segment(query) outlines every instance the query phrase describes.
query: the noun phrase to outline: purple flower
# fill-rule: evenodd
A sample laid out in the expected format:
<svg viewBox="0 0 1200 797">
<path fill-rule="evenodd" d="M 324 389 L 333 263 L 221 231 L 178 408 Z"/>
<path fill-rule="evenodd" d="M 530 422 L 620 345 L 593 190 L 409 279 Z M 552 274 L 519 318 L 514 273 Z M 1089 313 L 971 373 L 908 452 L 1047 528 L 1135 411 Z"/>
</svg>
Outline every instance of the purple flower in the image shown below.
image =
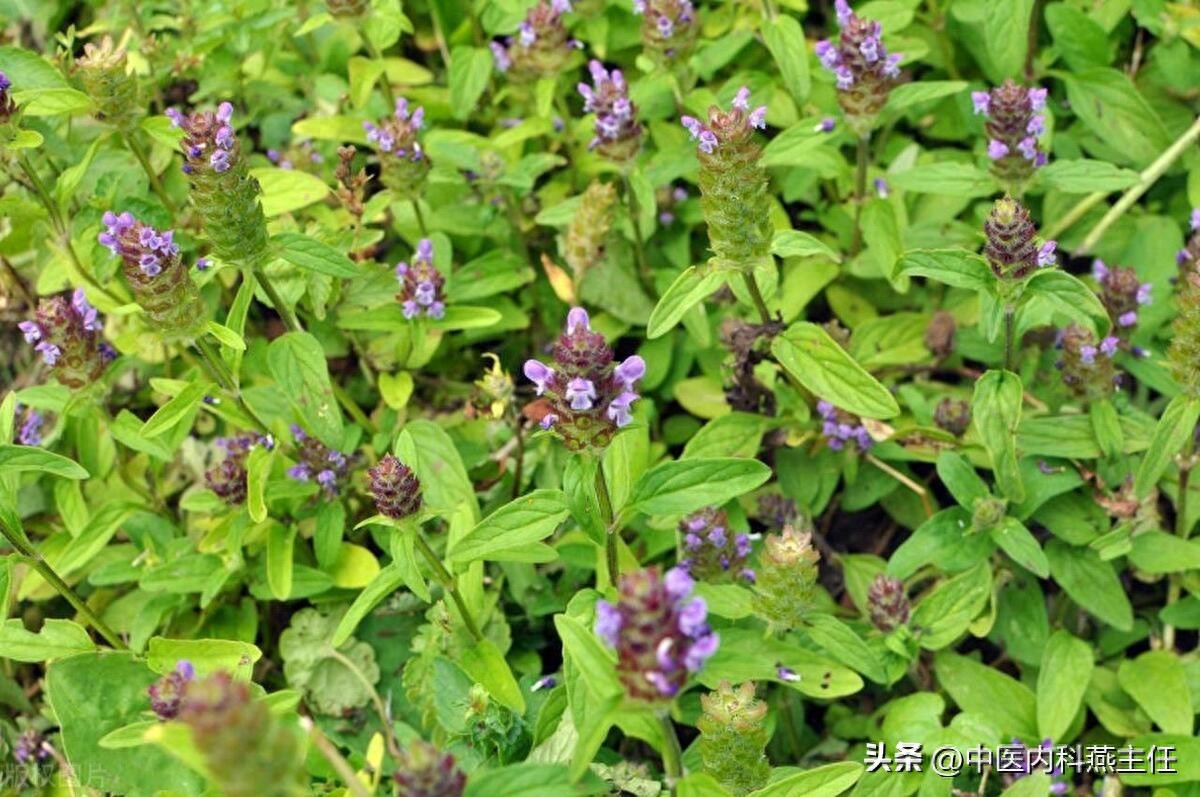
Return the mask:
<svg viewBox="0 0 1200 797">
<path fill-rule="evenodd" d="M 1093 260 L 1092 269 L 1092 276 L 1099 282 L 1103 282 L 1108 279 L 1110 272 L 1106 264 L 1100 259 Z"/>
<path fill-rule="evenodd" d="M 42 331 L 36 322 L 26 320 L 18 323 L 18 328 L 22 333 L 26 343 L 33 344 L 41 340 L 42 336 Z"/>
<path fill-rule="evenodd" d="M 595 607 L 596 613 L 595 633 L 611 647 L 617 647 L 619 635 L 622 625 L 622 619 L 617 607 L 603 600 L 598 600 Z"/>
<path fill-rule="evenodd" d="M 1032 110 L 1036 112 L 1045 108 L 1048 94 L 1048 90 L 1044 88 L 1031 88 L 1028 92 L 1028 97 Z"/>
<path fill-rule="evenodd" d="M 829 40 L 821 40 L 816 43 L 814 50 L 820 62 L 827 70 L 832 71 L 838 67 L 840 59 L 840 55 L 838 50 Z"/>
<path fill-rule="evenodd" d="M 1036 138 L 1031 137 L 1026 137 L 1019 142 L 1018 149 L 1024 158 L 1031 161 L 1035 161 L 1038 155 Z"/>
<path fill-rule="evenodd" d="M 993 160 L 999 160 L 1005 157 L 1009 154 L 1009 147 L 1004 143 L 996 139 L 989 140 L 987 152 L 988 156 Z"/>
<path fill-rule="evenodd" d="M 833 131 L 836 126 L 836 120 L 832 117 L 824 117 L 814 128 L 814 132 L 821 132 L 828 133 Z"/>
<path fill-rule="evenodd" d="M 45 364 L 52 367 L 56 365 L 62 353 L 61 348 L 56 345 L 46 341 L 41 341 L 33 349 L 41 354 Z"/>
<path fill-rule="evenodd" d="M 200 271 L 204 271 L 210 268 L 210 262 L 206 257 L 198 258 L 195 264 L 195 268 Z"/>
<path fill-rule="evenodd" d="M 1138 320 L 1138 315 L 1136 311 L 1129 311 L 1120 315 L 1117 320 L 1118 326 L 1124 328 L 1135 326 Z"/>
<path fill-rule="evenodd" d="M 890 195 L 889 186 L 886 180 L 882 176 L 874 179 L 874 186 L 877 194 L 881 199 L 885 199 Z"/>
<path fill-rule="evenodd" d="M 1190 218 L 1190 226 L 1192 231 L 1195 232 L 1200 231 L 1200 208 L 1192 210 Z"/>
<path fill-rule="evenodd" d="M 619 428 L 623 428 L 632 422 L 632 416 L 630 412 L 630 407 L 633 401 L 639 397 L 637 393 L 631 392 L 626 392 L 611 401 L 607 410 L 607 417 Z"/>
<path fill-rule="evenodd" d="M 17 436 L 17 443 L 26 446 L 40 446 L 42 442 L 42 429 L 45 419 L 41 413 L 31 407 L 25 411 Z"/>
<path fill-rule="evenodd" d="M 498 70 L 502 72 L 506 72 L 511 68 L 512 62 L 507 48 L 497 41 L 493 41 L 489 44 L 493 57 L 494 63 Z"/>
<path fill-rule="evenodd" d="M 568 382 L 564 395 L 572 410 L 587 410 L 591 409 L 597 394 L 594 384 L 589 380 L 579 377 Z"/>
<path fill-rule="evenodd" d="M 1152 284 L 1148 283 L 1142 283 L 1139 286 L 1135 296 L 1135 300 L 1138 305 L 1146 306 L 1152 303 Z"/>
<path fill-rule="evenodd" d="M 1111 335 L 1105 337 L 1102 341 L 1099 348 L 1102 353 L 1111 358 L 1115 355 L 1118 349 L 1119 341 L 1117 337 Z"/>
<path fill-rule="evenodd" d="M 635 382 L 643 377 L 646 371 L 646 365 L 644 359 L 637 355 L 632 355 L 614 369 L 614 376 L 619 380 L 626 390 L 632 390 Z"/>
<path fill-rule="evenodd" d="M 1037 265 L 1040 267 L 1046 267 L 1056 265 L 1056 241 L 1052 240 L 1046 242 L 1040 247 L 1037 257 Z"/>
<path fill-rule="evenodd" d="M 10 80 L 6 74 L 2 71 L 0 71 L 0 92 L 6 91 L 10 88 L 12 84 Z"/>
<path fill-rule="evenodd" d="M 1080 360 L 1085 364 L 1090 365 L 1094 364 L 1097 351 L 1096 345 L 1084 345 L 1080 347 L 1079 352 Z"/>
<path fill-rule="evenodd" d="M 529 380 L 535 384 L 539 396 L 544 394 L 548 383 L 553 379 L 554 373 L 552 369 L 535 359 L 530 359 L 525 362 L 523 369 L 523 373 Z"/>
<path fill-rule="evenodd" d="M 835 0 L 834 6 L 836 17 L 840 26 L 845 27 L 850 24 L 854 16 L 847 0 Z"/>
<path fill-rule="evenodd" d="M 971 93 L 971 98 L 973 105 L 974 113 L 978 115 L 987 115 L 989 111 L 990 93 L 985 91 L 976 91 Z"/>
<path fill-rule="evenodd" d="M 783 665 L 778 665 L 776 671 L 777 677 L 783 681 L 791 683 L 798 682 L 801 680 L 801 676 L 793 669 Z"/>
<path fill-rule="evenodd" d="M 573 335 L 581 331 L 590 331 L 590 320 L 588 314 L 584 308 L 580 307 L 573 307 L 568 313 L 566 324 L 566 335 Z"/>
</svg>

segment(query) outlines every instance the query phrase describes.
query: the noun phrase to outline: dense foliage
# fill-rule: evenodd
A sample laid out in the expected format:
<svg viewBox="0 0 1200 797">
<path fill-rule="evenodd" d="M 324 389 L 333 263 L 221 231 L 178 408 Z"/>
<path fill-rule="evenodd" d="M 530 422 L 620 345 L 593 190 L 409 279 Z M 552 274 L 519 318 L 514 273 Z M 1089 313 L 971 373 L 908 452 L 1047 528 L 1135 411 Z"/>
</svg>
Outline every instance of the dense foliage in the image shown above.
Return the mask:
<svg viewBox="0 0 1200 797">
<path fill-rule="evenodd" d="M 1169 0 L 794 0 L 0 0 L 0 592 L 0 744 L 4 793 L 227 795 L 392 794 L 414 797 L 977 795 L 1199 795 L 1200 597 L 1196 448 L 1200 390 L 1200 11 Z M 934 770 L 941 752 L 1006 750 L 1009 757 Z"/>
</svg>

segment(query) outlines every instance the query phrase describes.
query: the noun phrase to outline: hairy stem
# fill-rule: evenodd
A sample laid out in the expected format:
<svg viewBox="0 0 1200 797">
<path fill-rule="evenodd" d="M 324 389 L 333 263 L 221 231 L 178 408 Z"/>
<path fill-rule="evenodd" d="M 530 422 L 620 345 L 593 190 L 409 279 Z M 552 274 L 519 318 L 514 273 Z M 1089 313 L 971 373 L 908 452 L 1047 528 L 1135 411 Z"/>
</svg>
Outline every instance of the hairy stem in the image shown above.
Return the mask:
<svg viewBox="0 0 1200 797">
<path fill-rule="evenodd" d="M 288 306 L 279 293 L 268 276 L 260 268 L 254 267 L 251 271 L 259 284 L 267 295 L 272 306 L 280 316 L 290 331 L 304 331 L 292 308 Z"/>
<path fill-rule="evenodd" d="M 607 575 L 610 582 L 615 588 L 618 584 L 619 572 L 618 552 L 620 537 L 613 521 L 614 517 L 611 499 L 606 478 L 604 474 L 602 461 L 596 461 L 595 491 L 600 510 L 601 520 L 606 530 L 605 550 Z"/>
<path fill-rule="evenodd" d="M 359 33 L 372 59 L 384 63 L 384 68 L 380 75 L 380 86 L 389 108 L 389 113 L 394 112 L 396 101 L 386 69 L 386 64 L 383 60 L 383 54 L 368 35 L 364 24 L 360 24 Z"/>
<path fill-rule="evenodd" d="M 757 283 L 756 278 L 752 270 L 747 270 L 742 272 L 742 277 L 745 285 L 760 316 L 761 321 L 764 325 L 772 323 L 772 317 Z"/>
<path fill-rule="evenodd" d="M 353 768 L 310 718 L 301 716 L 300 722 L 307 735 L 310 742 L 326 760 L 346 785 L 348 790 L 357 797 L 371 797 L 372 792 L 361 782 Z"/>
<path fill-rule="evenodd" d="M 682 777 L 682 749 L 672 720 L 668 711 L 664 710 L 657 713 L 658 715 L 663 735 L 662 760 L 668 787 L 672 796 L 676 794 L 677 781 Z"/>
<path fill-rule="evenodd" d="M 624 173 L 623 178 L 626 198 L 628 205 L 630 219 L 634 234 L 634 246 L 639 276 L 644 287 L 650 296 L 654 297 L 656 293 L 653 275 L 649 265 L 645 251 L 644 240 L 640 220 L 640 207 L 628 173 Z"/>
<path fill-rule="evenodd" d="M 856 166 L 854 192 L 853 200 L 855 204 L 854 221 L 850 254 L 852 258 L 861 251 L 862 243 L 861 216 L 866 194 L 866 186 L 869 161 L 870 135 L 868 134 L 859 137 L 857 145 Z"/>
<path fill-rule="evenodd" d="M 1006 305 L 1004 312 L 1004 351 L 1003 368 L 1007 371 L 1012 371 L 1014 355 L 1014 326 L 1015 310 L 1012 305 Z"/>
<path fill-rule="evenodd" d="M 179 208 L 167 193 L 158 174 L 154 170 L 146 151 L 132 133 L 124 133 L 123 138 L 126 145 L 139 161 L 148 178 L 151 189 L 159 198 L 173 217 L 179 213 Z"/>
<path fill-rule="evenodd" d="M 415 532 L 415 541 L 417 549 L 426 560 L 442 587 L 452 598 L 468 631 L 477 642 L 483 641 L 483 637 L 464 601 L 453 577 L 430 546 L 421 532 L 418 528 Z"/>
</svg>

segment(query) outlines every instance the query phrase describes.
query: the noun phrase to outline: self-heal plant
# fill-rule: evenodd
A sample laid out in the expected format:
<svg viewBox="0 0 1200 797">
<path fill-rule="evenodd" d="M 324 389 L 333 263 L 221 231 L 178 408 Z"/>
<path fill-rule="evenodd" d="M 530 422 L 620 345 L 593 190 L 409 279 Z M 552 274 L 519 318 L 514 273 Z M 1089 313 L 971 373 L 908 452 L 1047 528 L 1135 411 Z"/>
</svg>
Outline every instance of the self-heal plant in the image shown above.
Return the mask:
<svg viewBox="0 0 1200 797">
<path fill-rule="evenodd" d="M 694 580 L 714 583 L 731 579 L 752 584 L 755 579 L 755 571 L 746 565 L 752 549 L 749 537 L 746 533 L 737 533 L 730 529 L 728 516 L 722 509 L 706 508 L 685 517 L 679 524 L 684 556 L 678 563 Z"/>
<path fill-rule="evenodd" d="M 748 681 L 735 688 L 727 681 L 722 681 L 717 689 L 700 697 L 702 714 L 696 724 L 701 733 L 699 747 L 705 770 L 732 794 L 740 796 L 746 795 L 766 784 L 770 776 L 771 768 L 765 752 L 770 737 L 766 725 L 768 705 L 756 697 L 754 684 Z"/>
<path fill-rule="evenodd" d="M 294 439 L 297 462 L 287 470 L 287 476 L 299 482 L 314 482 L 318 485 L 325 500 L 332 500 L 338 496 L 345 481 L 347 480 L 354 457 L 330 448 L 316 438 L 307 434 L 299 425 L 293 424 L 289 427 Z"/>
<path fill-rule="evenodd" d="M 1098 259 L 1093 262 L 1092 275 L 1098 284 L 1100 300 L 1108 312 L 1117 335 L 1126 340 L 1139 320 L 1139 308 L 1152 304 L 1152 293 L 1153 287 L 1150 283 L 1141 281 L 1134 269 L 1126 267 L 1111 267 Z"/>
<path fill-rule="evenodd" d="M 692 0 L 632 0 L 632 7 L 635 13 L 642 16 L 641 37 L 646 53 L 657 63 L 671 65 L 685 62 L 694 48 L 699 31 L 699 22 Z"/>
<path fill-rule="evenodd" d="M 641 146 L 642 126 L 637 120 L 637 107 L 629 100 L 628 88 L 621 70 L 613 69 L 610 73 L 599 61 L 592 59 L 588 65 L 594 86 L 580 82 L 577 88 L 584 101 L 584 111 L 595 114 L 594 137 L 589 144 L 589 148 L 599 152 L 602 156 L 619 164 L 626 163 L 636 156 Z"/>
<path fill-rule="evenodd" d="M 98 235 L 99 242 L 122 260 L 124 275 L 138 303 L 145 311 L 155 332 L 166 342 L 193 338 L 199 333 L 205 321 L 205 309 L 198 289 L 180 259 L 180 248 L 171 230 L 159 231 L 137 220 L 128 212 L 119 214 L 109 211 L 102 216 L 106 229 Z"/>
<path fill-rule="evenodd" d="M 889 54 L 881 39 L 882 31 L 880 23 L 863 19 L 853 12 L 846 0 L 835 0 L 836 17 L 842 31 L 836 41 L 822 40 L 817 43 L 815 52 L 822 65 L 836 77 L 837 97 L 850 127 L 860 138 L 868 135 L 876 126 L 878 117 L 900 75 L 899 64 L 902 58 L 901 54 Z"/>
<path fill-rule="evenodd" d="M 404 317 L 409 320 L 423 316 L 433 319 L 442 319 L 445 314 L 445 305 L 442 291 L 445 280 L 434 264 L 432 240 L 426 238 L 420 240 L 411 261 L 398 263 L 395 268 L 395 274 L 401 288 L 396 297 L 400 303 Z"/>
<path fill-rule="evenodd" d="M 992 173 L 1008 192 L 1020 194 L 1036 169 L 1044 165 L 1047 159 L 1039 144 L 1039 139 L 1045 132 L 1046 89 L 1021 86 L 1010 79 L 1000 86 L 989 91 L 976 91 L 971 94 L 974 111 L 986 118 L 987 154 L 992 163 Z"/>
<path fill-rule="evenodd" d="M 837 408 L 830 402 L 821 399 L 816 406 L 822 422 L 821 433 L 826 445 L 831 449 L 837 451 L 844 450 L 848 444 L 853 443 L 860 452 L 867 452 L 874 443 L 862 421 L 851 414 Z"/>
<path fill-rule="evenodd" d="M 613 351 L 601 335 L 591 329 L 588 314 L 583 308 L 577 307 L 569 311 L 565 330 L 552 348 L 554 366 L 548 366 L 536 359 L 527 360 L 523 369 L 525 375 L 536 387 L 537 394 L 546 407 L 540 422 L 542 428 L 552 430 L 573 451 L 607 448 L 615 433 L 632 421 L 631 406 L 637 400 L 636 383 L 645 374 L 646 364 L 640 356 L 634 355 L 615 365 Z"/>
<path fill-rule="evenodd" d="M 129 71 L 127 55 L 124 47 L 115 47 L 111 37 L 105 36 L 99 44 L 89 43 L 84 45 L 84 55 L 76 61 L 79 78 L 95 105 L 97 117 L 123 132 L 129 132 L 137 123 L 144 112 L 139 95 L 138 78 Z"/>
<path fill-rule="evenodd" d="M 433 745 L 418 738 L 402 750 L 393 775 L 399 797 L 461 797 L 466 786 L 466 777 L 451 754 L 440 751 Z"/>
<path fill-rule="evenodd" d="M 75 289 L 69 299 L 62 295 L 43 298 L 39 303 L 33 320 L 21 321 L 18 326 L 26 342 L 32 345 L 45 364 L 60 383 L 71 388 L 82 388 L 99 380 L 107 365 L 116 355 L 116 351 L 102 339 L 103 323 L 96 309 L 90 305 L 83 290 Z"/>
<path fill-rule="evenodd" d="M 783 630 L 797 628 L 815 607 L 818 554 L 811 544 L 811 532 L 802 532 L 793 526 L 787 526 L 780 534 L 766 534 L 759 566 L 756 588 L 756 604 L 758 612 L 775 628 Z"/>
<path fill-rule="evenodd" d="M 908 623 L 910 615 L 910 604 L 903 581 L 891 578 L 880 572 L 872 582 L 868 592 L 868 614 L 873 625 L 882 632 L 889 632 Z"/>
<path fill-rule="evenodd" d="M 188 660 L 180 660 L 174 669 L 149 686 L 147 690 L 152 710 L 159 720 L 172 720 L 178 716 L 183 702 L 184 693 L 188 684 L 196 679 L 195 667 Z"/>
<path fill-rule="evenodd" d="M 421 194 L 432 166 L 418 139 L 418 135 L 424 127 L 425 111 L 421 105 L 411 109 L 408 100 L 402 97 L 396 99 L 394 113 L 377 124 L 364 122 L 367 138 L 379 151 L 380 179 L 398 198 L 415 201 Z"/>
<path fill-rule="evenodd" d="M 1064 383 L 1076 397 L 1089 401 L 1096 400 L 1109 396 L 1120 383 L 1120 374 L 1116 371 L 1113 360 L 1119 349 L 1120 339 L 1114 335 L 1109 335 L 1098 341 L 1092 332 L 1076 324 L 1071 324 L 1059 332 L 1055 346 L 1060 349 L 1061 355 L 1054 365 L 1060 370 Z"/>
<path fill-rule="evenodd" d="M 492 41 L 490 45 L 497 70 L 508 73 L 516 81 L 529 81 L 544 77 L 556 77 L 566 64 L 576 45 L 570 37 L 562 17 L 573 9 L 571 0 L 539 0 L 529 10 L 519 26 L 516 34 L 501 41 Z"/>
<path fill-rule="evenodd" d="M 1180 269 L 1176 299 L 1178 314 L 1173 324 L 1171 342 L 1166 356 L 1175 378 L 1189 396 L 1200 397 L 1200 341 L 1200 209 L 1192 210 L 1191 221 L 1191 235 L 1186 248 L 1182 250 L 1177 257 Z"/>
<path fill-rule="evenodd" d="M 241 505 L 245 501 L 247 494 L 247 459 L 251 451 L 258 446 L 263 446 L 269 449 L 273 447 L 271 439 L 252 434 L 242 434 L 228 437 L 218 437 L 213 444 L 221 453 L 220 459 L 205 471 L 204 475 L 206 486 L 231 506 Z"/>
<path fill-rule="evenodd" d="M 394 520 L 399 520 L 415 514 L 420 510 L 422 503 L 420 482 L 412 470 L 392 454 L 386 454 L 377 464 L 368 470 L 368 488 L 379 513 Z"/>
</svg>

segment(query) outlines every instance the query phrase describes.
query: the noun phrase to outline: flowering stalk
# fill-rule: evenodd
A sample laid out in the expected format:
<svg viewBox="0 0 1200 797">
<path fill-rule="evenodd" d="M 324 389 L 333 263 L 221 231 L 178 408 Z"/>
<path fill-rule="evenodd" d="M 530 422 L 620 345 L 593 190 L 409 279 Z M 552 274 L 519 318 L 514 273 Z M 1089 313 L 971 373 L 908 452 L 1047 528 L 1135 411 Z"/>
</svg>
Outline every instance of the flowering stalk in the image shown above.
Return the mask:
<svg viewBox="0 0 1200 797">
<path fill-rule="evenodd" d="M 395 273 L 400 285 L 400 290 L 395 297 L 401 303 L 403 316 L 409 320 L 422 316 L 434 319 L 441 319 L 445 314 L 445 305 L 442 291 L 445 279 L 436 268 L 433 261 L 433 248 L 431 239 L 423 238 L 419 242 L 411 263 L 403 262 L 396 264 Z"/>
<path fill-rule="evenodd" d="M 815 52 L 824 67 L 835 75 L 838 89 L 837 97 L 850 126 L 860 139 L 867 137 L 877 124 L 878 117 L 900 75 L 899 66 L 901 54 L 888 54 L 881 40 L 881 27 L 878 22 L 865 20 L 857 16 L 850 8 L 847 0 L 835 0 L 834 6 L 841 33 L 836 42 L 821 40 L 816 44 Z"/>
<path fill-rule="evenodd" d="M 1152 304 L 1152 294 L 1153 286 L 1149 283 L 1141 282 L 1134 269 L 1125 267 L 1111 267 L 1098 259 L 1093 262 L 1092 274 L 1098 284 L 1100 299 L 1108 313 L 1117 336 L 1126 341 L 1138 323 L 1140 308 Z"/>
<path fill-rule="evenodd" d="M 191 188 L 191 200 L 216 255 L 228 263 L 239 263 L 250 270 L 289 329 L 297 332 L 302 329 L 292 309 L 287 305 L 260 266 L 267 258 L 268 238 L 266 223 L 260 200 L 261 189 L 256 179 L 251 177 L 232 124 L 233 105 L 222 101 L 216 111 L 197 111 L 186 115 L 174 108 L 167 109 L 167 114 L 175 126 L 185 132 L 180 145 L 185 159 L 183 170 L 188 176 Z"/>
<path fill-rule="evenodd" d="M 758 612 L 770 622 L 773 627 L 788 629 L 799 627 L 813 607 L 819 557 L 811 543 L 811 533 L 802 533 L 792 526 L 786 526 L 780 535 L 770 534 L 765 537 L 756 586 L 756 605 Z"/>
<path fill-rule="evenodd" d="M 571 0 L 539 0 L 529 10 L 525 18 L 520 24 L 516 37 L 506 37 L 503 42 L 493 40 L 490 44 L 495 65 L 499 71 L 506 73 L 519 82 L 530 82 L 543 77 L 558 77 L 576 45 L 570 38 L 562 18 L 571 8 Z"/>
<path fill-rule="evenodd" d="M 1045 88 L 1030 88 L 1018 85 L 1010 79 L 990 92 L 980 91 L 971 94 L 975 113 L 985 116 L 988 139 L 987 153 L 992 162 L 992 173 L 1008 192 L 1020 194 L 1036 169 L 1047 162 L 1047 155 L 1040 149 L 1038 139 L 1045 131 L 1044 111 L 1048 92 Z"/>
<path fill-rule="evenodd" d="M 868 611 L 872 624 L 881 631 L 889 632 L 908 622 L 910 614 L 910 605 L 903 582 L 879 573 L 873 581 L 868 591 Z"/>
<path fill-rule="evenodd" d="M 684 558 L 680 558 L 679 565 L 695 580 L 714 583 L 734 579 L 753 584 L 756 577 L 754 570 L 747 566 L 751 545 L 748 535 L 731 531 L 727 514 L 721 509 L 710 507 L 689 515 L 679 522 L 679 530 L 683 543 Z"/>
<path fill-rule="evenodd" d="M 1015 307 L 1011 298 L 1020 284 L 1039 268 L 1053 266 L 1056 262 L 1056 242 L 1052 240 L 1037 244 L 1037 230 L 1027 209 L 1012 197 L 1006 196 L 995 203 L 985 222 L 984 229 L 985 239 L 984 256 L 999 281 L 1000 296 L 1004 304 L 1004 369 L 1012 369 Z"/>
<path fill-rule="evenodd" d="M 1071 323 L 1057 335 L 1056 346 L 1061 352 L 1061 356 L 1054 366 L 1059 369 L 1064 383 L 1076 397 L 1089 402 L 1101 400 L 1110 396 L 1121 379 L 1114 366 L 1113 360 L 1119 348 L 1119 338 L 1114 335 L 1105 336 L 1098 344 L 1092 331 Z"/>
<path fill-rule="evenodd" d="M 705 770 L 734 795 L 745 795 L 765 785 L 769 778 L 771 769 L 764 751 L 770 738 L 765 725 L 768 706 L 756 697 L 754 683 L 744 683 L 735 689 L 728 681 L 721 681 L 717 690 L 701 696 L 702 714 L 696 724 L 701 733 L 699 747 Z"/>
<path fill-rule="evenodd" d="M 613 218 L 612 208 L 616 201 L 616 191 L 612 184 L 593 181 L 582 195 L 580 204 L 566 232 L 563 249 L 565 259 L 572 272 L 574 295 L 578 296 L 584 279 L 588 271 L 599 263 L 604 253 L 604 243 L 611 230 Z"/>
<path fill-rule="evenodd" d="M 36 309 L 34 320 L 21 321 L 18 326 L 27 343 L 31 344 L 60 383 L 70 388 L 79 389 L 95 383 L 99 380 L 106 366 L 116 355 L 115 350 L 103 340 L 103 322 L 96 309 L 89 304 L 83 289 L 75 289 L 69 300 L 61 295 L 43 298 Z"/>
<path fill-rule="evenodd" d="M 699 31 L 699 24 L 692 0 L 633 0 L 633 11 L 642 16 L 641 35 L 644 49 L 656 63 L 667 66 L 678 63 L 685 63 L 693 50 Z"/>
<path fill-rule="evenodd" d="M 466 786 L 466 776 L 457 765 L 452 755 L 443 753 L 430 743 L 417 739 L 401 752 L 393 778 L 398 788 L 397 797 L 461 797 Z"/>
<path fill-rule="evenodd" d="M 417 202 L 432 166 L 418 140 L 418 134 L 424 127 L 425 108 L 419 106 L 411 110 L 407 99 L 399 98 L 394 101 L 394 113 L 377 124 L 363 122 L 368 141 L 376 145 L 379 152 L 380 178 L 384 185 L 400 198 L 411 201 L 423 236 L 428 234 Z"/>
</svg>

